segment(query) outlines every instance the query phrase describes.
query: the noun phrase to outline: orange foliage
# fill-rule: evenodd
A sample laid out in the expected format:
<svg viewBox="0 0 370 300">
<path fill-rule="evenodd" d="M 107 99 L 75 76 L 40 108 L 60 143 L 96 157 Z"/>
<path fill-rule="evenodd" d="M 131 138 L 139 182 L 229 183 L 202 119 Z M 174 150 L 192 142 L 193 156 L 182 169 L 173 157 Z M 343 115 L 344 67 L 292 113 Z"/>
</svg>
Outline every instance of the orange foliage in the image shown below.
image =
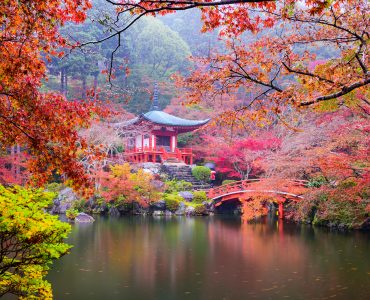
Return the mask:
<svg viewBox="0 0 370 300">
<path fill-rule="evenodd" d="M 102 182 L 102 186 L 100 192 L 101 196 L 107 201 L 124 202 L 128 203 L 134 201 L 139 203 L 144 206 L 149 204 L 152 201 L 159 200 L 160 195 L 160 191 L 154 187 L 152 183 L 154 177 L 140 168 L 137 172 L 131 172 L 130 164 L 126 163 L 122 165 L 114 165 L 110 166 L 110 172 L 105 172 Z"/>
<path fill-rule="evenodd" d="M 102 112 L 95 103 L 90 103 L 82 101 L 68 101 L 61 95 L 54 93 L 40 93 L 41 81 L 46 79 L 44 56 L 47 60 L 53 55 L 58 55 L 56 49 L 61 46 L 65 46 L 65 40 L 58 34 L 58 28 L 66 22 L 83 22 L 86 16 L 85 12 L 90 6 L 90 2 L 86 0 L 77 1 L 73 0 L 43 0 L 17 1 L 11 0 L 0 2 L 0 114 L 0 144 L 4 147 L 19 144 L 26 148 L 31 155 L 28 166 L 35 184 L 43 184 L 49 178 L 53 171 L 66 174 L 74 183 L 76 188 L 80 188 L 88 185 L 87 178 L 84 174 L 82 165 L 76 160 L 78 149 L 86 149 L 86 143 L 79 136 L 77 130 L 90 124 L 91 118 Z"/>
</svg>

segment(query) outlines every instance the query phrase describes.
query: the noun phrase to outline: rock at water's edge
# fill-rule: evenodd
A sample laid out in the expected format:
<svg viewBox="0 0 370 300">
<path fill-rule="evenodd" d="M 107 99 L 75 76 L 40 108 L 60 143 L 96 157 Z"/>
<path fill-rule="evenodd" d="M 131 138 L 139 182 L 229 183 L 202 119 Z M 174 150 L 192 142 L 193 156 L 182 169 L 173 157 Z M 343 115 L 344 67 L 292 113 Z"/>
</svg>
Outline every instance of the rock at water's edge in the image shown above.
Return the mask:
<svg viewBox="0 0 370 300">
<path fill-rule="evenodd" d="M 72 206 L 73 202 L 77 201 L 78 199 L 77 195 L 75 194 L 71 188 L 67 187 L 60 191 L 57 197 L 54 201 L 53 206 L 50 212 L 53 214 L 65 214 L 66 210 L 70 209 Z"/>
<path fill-rule="evenodd" d="M 188 216 L 195 216 L 196 214 L 195 208 L 191 206 L 187 206 L 189 207 L 186 207 L 185 211 L 185 215 Z"/>
<path fill-rule="evenodd" d="M 91 223 L 95 221 L 95 219 L 91 216 L 85 213 L 79 213 L 76 217 L 74 221 L 77 223 Z"/>
<path fill-rule="evenodd" d="M 186 210 L 186 206 L 185 203 L 181 202 L 180 202 L 177 210 L 175 211 L 175 215 L 180 216 L 185 215 Z"/>
</svg>

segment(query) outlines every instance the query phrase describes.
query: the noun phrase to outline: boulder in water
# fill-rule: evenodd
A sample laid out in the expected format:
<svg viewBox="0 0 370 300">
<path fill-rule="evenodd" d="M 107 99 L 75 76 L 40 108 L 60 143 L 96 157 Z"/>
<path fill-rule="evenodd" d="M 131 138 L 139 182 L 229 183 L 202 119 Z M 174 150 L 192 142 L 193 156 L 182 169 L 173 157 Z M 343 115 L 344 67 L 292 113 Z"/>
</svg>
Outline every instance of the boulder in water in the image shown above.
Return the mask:
<svg viewBox="0 0 370 300">
<path fill-rule="evenodd" d="M 95 219 L 91 216 L 85 213 L 80 213 L 75 217 L 74 221 L 77 223 L 91 223 L 95 221 Z"/>
</svg>

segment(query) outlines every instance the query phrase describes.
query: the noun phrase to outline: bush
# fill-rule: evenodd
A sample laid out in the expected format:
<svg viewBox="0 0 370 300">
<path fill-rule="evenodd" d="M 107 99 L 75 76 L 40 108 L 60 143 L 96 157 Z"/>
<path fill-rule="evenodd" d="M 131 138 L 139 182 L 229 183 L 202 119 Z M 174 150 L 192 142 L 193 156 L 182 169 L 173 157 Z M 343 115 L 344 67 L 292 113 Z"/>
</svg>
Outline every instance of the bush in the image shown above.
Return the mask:
<svg viewBox="0 0 370 300">
<path fill-rule="evenodd" d="M 77 200 L 73 202 L 72 207 L 72 209 L 74 209 L 80 212 L 84 212 L 87 206 L 87 200 L 83 198 L 78 200 Z"/>
<path fill-rule="evenodd" d="M 236 180 L 224 180 L 223 182 L 222 180 L 222 185 L 230 184 L 231 183 L 236 182 Z"/>
<path fill-rule="evenodd" d="M 208 200 L 207 196 L 205 191 L 195 191 L 194 190 L 193 195 L 194 196 L 192 202 L 198 204 L 204 203 L 203 202 Z"/>
<path fill-rule="evenodd" d="M 179 203 L 183 201 L 184 200 L 181 196 L 174 194 L 166 194 L 164 199 L 166 204 L 166 208 L 171 211 L 173 212 L 177 210 L 179 206 Z"/>
<path fill-rule="evenodd" d="M 77 209 L 71 209 L 73 208 L 66 210 L 66 217 L 70 220 L 74 220 L 77 216 L 79 212 Z"/>
<path fill-rule="evenodd" d="M 127 211 L 133 210 L 133 201 L 128 200 L 124 195 L 120 195 L 114 202 L 114 206 L 116 207 L 120 207 Z"/>
<path fill-rule="evenodd" d="M 52 299 L 52 291 L 50 283 L 45 280 L 49 267 L 53 260 L 57 259 L 67 253 L 71 247 L 63 242 L 72 228 L 69 224 L 59 221 L 57 216 L 52 216 L 44 211 L 51 203 L 56 194 L 39 190 L 24 189 L 20 187 L 6 188 L 0 185 L 0 234 L 1 238 L 0 249 L 0 295 L 11 294 L 18 296 L 21 299 Z"/>
<path fill-rule="evenodd" d="M 319 188 L 320 187 L 326 183 L 328 181 L 322 176 L 317 176 L 319 177 L 311 178 L 309 181 L 307 185 L 309 187 Z"/>
<path fill-rule="evenodd" d="M 196 215 L 203 215 L 207 214 L 207 210 L 205 206 L 203 204 L 199 204 L 195 206 L 194 205 Z"/>
<path fill-rule="evenodd" d="M 326 201 L 321 201 L 318 203 L 317 210 L 312 223 L 315 225 L 322 225 L 343 226 L 347 228 L 356 228 L 360 227 L 363 223 L 367 216 L 366 207 L 366 203 L 354 201 L 337 201 L 330 199 Z"/>
<path fill-rule="evenodd" d="M 197 179 L 203 182 L 209 182 L 210 178 L 211 171 L 208 167 L 202 166 L 197 166 L 192 169 L 192 175 Z"/>
<path fill-rule="evenodd" d="M 191 191 L 192 189 L 192 183 L 184 181 L 184 180 L 179 181 L 175 180 L 170 180 L 172 181 L 167 181 L 165 182 L 166 186 L 166 193 L 174 193 L 182 191 Z"/>
<path fill-rule="evenodd" d="M 347 189 L 353 187 L 355 187 L 357 184 L 353 179 L 349 178 L 345 180 L 344 180 L 340 183 L 338 187 L 340 188 Z"/>
<path fill-rule="evenodd" d="M 46 190 L 50 192 L 56 193 L 60 192 L 63 188 L 64 187 L 63 184 L 58 183 L 54 182 L 52 183 L 51 183 L 46 186 Z"/>
</svg>

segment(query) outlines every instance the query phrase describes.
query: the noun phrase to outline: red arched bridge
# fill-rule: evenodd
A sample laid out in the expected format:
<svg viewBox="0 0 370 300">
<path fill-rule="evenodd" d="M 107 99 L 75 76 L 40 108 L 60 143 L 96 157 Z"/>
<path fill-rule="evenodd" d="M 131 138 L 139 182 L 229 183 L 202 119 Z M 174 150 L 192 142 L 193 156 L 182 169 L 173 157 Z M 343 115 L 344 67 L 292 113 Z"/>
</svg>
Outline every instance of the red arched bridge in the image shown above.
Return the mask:
<svg viewBox="0 0 370 300">
<path fill-rule="evenodd" d="M 307 181 L 290 179 L 286 180 L 274 180 L 267 178 L 263 178 L 259 179 L 253 179 L 237 181 L 210 189 L 207 193 L 208 198 L 212 199 L 216 207 L 219 206 L 228 201 L 232 201 L 239 200 L 242 205 L 247 202 L 252 200 L 253 194 L 264 194 L 271 195 L 276 203 L 278 204 L 279 210 L 279 218 L 283 218 L 284 214 L 284 209 L 283 204 L 287 201 L 298 201 L 303 199 L 302 195 L 307 189 Z"/>
</svg>

